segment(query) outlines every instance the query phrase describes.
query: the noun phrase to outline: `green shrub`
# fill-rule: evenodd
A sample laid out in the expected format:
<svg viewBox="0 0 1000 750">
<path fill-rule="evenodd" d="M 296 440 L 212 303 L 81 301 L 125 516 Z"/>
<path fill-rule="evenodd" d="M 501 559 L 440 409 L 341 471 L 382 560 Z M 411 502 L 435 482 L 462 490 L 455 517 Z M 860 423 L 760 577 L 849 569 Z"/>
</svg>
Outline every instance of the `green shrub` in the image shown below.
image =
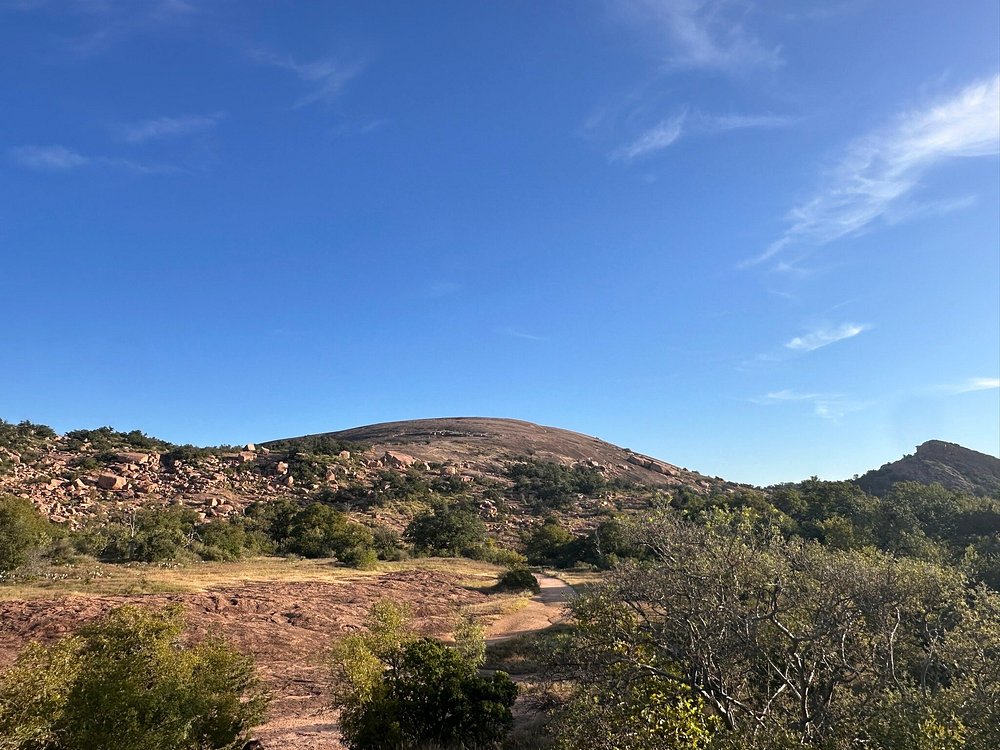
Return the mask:
<svg viewBox="0 0 1000 750">
<path fill-rule="evenodd" d="M 529 569 L 521 567 L 519 568 L 513 568 L 504 572 L 499 578 L 495 588 L 497 591 L 508 592 L 516 592 L 529 591 L 535 594 L 540 593 L 540 586 L 537 580 Z"/>
<path fill-rule="evenodd" d="M 34 507 L 29 501 L 21 498 L 0 498 L 0 574 L 12 571 L 25 563 L 33 552 L 39 551 L 58 534 L 58 530 L 51 525 Z"/>
<path fill-rule="evenodd" d="M 269 538 L 278 552 L 310 558 L 333 557 L 349 565 L 357 567 L 372 567 L 377 557 L 373 544 L 372 532 L 364 526 L 350 521 L 346 514 L 322 503 L 313 503 L 301 506 L 290 500 L 284 499 L 265 503 L 255 503 L 247 512 L 249 529 Z"/>
<path fill-rule="evenodd" d="M 56 437 L 56 432 L 46 425 L 35 424 L 25 420 L 15 425 L 0 419 L 0 446 L 19 453 L 24 450 L 33 448 L 43 441 Z"/>
<path fill-rule="evenodd" d="M 404 552 L 400 535 L 393 529 L 383 525 L 378 525 L 372 529 L 373 547 L 379 559 L 384 560 L 392 560 L 394 561 L 404 559 Z"/>
<path fill-rule="evenodd" d="M 493 564 L 511 568 L 524 567 L 527 561 L 525 556 L 514 550 L 507 548 L 497 546 L 493 539 L 488 539 L 482 550 L 481 559 Z"/>
<path fill-rule="evenodd" d="M 594 495 L 607 488 L 607 481 L 597 468 L 581 465 L 568 467 L 555 463 L 526 458 L 508 466 L 507 476 L 514 482 L 510 491 L 512 495 L 531 505 L 551 508 L 564 506 L 576 495 Z"/>
<path fill-rule="evenodd" d="M 529 563 L 536 565 L 562 565 L 566 561 L 568 549 L 575 539 L 574 535 L 560 524 L 558 520 L 550 518 L 534 528 L 524 536 L 524 542 L 525 553 Z"/>
<path fill-rule="evenodd" d="M 120 432 L 109 426 L 93 429 L 83 429 L 66 432 L 65 436 L 69 449 L 75 451 L 79 450 L 87 444 L 92 449 L 98 451 L 107 451 L 128 449 L 135 450 L 145 450 L 162 452 L 167 450 L 172 446 L 165 441 L 149 436 L 138 430 L 133 430 L 129 432 Z"/>
<path fill-rule="evenodd" d="M 511 709 L 518 688 L 504 672 L 498 672 L 488 677 L 479 675 L 483 650 L 459 642 L 458 648 L 450 648 L 434 640 L 416 636 L 409 627 L 405 610 L 388 602 L 381 602 L 372 607 L 368 621 L 368 632 L 343 639 L 335 649 L 335 664 L 339 685 L 338 703 L 342 709 L 341 724 L 344 739 L 351 750 L 391 750 L 428 746 L 445 749 L 492 747 L 506 736 L 513 724 Z M 469 634 L 469 628 L 456 633 L 457 637 Z M 481 633 L 477 628 L 475 632 L 481 645 Z"/>
<path fill-rule="evenodd" d="M 193 554 L 192 548 L 195 536 L 195 528 L 198 519 L 195 511 L 179 508 L 145 508 L 108 525 L 106 545 L 101 555 L 119 561 L 161 562 L 178 559 L 186 553 Z"/>
<path fill-rule="evenodd" d="M 282 550 L 310 558 L 329 557 L 336 557 L 346 562 L 357 559 L 357 548 L 372 549 L 372 533 L 359 524 L 350 522 L 346 515 L 325 505 L 314 503 L 299 510 L 290 520 L 287 537 L 280 542 Z"/>
<path fill-rule="evenodd" d="M 336 456 L 343 451 L 347 451 L 354 455 L 358 455 L 365 452 L 371 446 L 362 443 L 340 440 L 328 435 L 316 435 L 306 437 L 268 442 L 263 445 L 273 453 L 297 453 L 314 454 L 324 456 Z"/>
<path fill-rule="evenodd" d="M 254 542 L 247 533 L 245 525 L 238 520 L 214 520 L 206 524 L 202 524 L 197 531 L 197 539 L 193 545 L 193 551 L 203 559 L 210 560 L 234 561 L 241 559 L 248 547 L 252 546 Z"/>
<path fill-rule="evenodd" d="M 146 750 L 153 747 L 174 750 L 236 750 L 243 745 L 251 728 L 262 721 L 268 700 L 255 674 L 253 662 L 216 638 L 186 649 L 178 646 L 183 623 L 179 608 L 158 612 L 126 605 L 50 647 L 32 644 L 23 651 L 14 666 L 0 677 L 0 746 L 8 750 L 96 750 L 103 747 L 118 750 Z"/>
<path fill-rule="evenodd" d="M 463 555 L 476 558 L 481 557 L 483 548 L 486 542 L 486 529 L 478 514 L 464 506 L 438 503 L 429 511 L 416 516 L 406 528 L 404 536 L 413 546 L 416 553 L 445 556 L 454 556 Z"/>
</svg>

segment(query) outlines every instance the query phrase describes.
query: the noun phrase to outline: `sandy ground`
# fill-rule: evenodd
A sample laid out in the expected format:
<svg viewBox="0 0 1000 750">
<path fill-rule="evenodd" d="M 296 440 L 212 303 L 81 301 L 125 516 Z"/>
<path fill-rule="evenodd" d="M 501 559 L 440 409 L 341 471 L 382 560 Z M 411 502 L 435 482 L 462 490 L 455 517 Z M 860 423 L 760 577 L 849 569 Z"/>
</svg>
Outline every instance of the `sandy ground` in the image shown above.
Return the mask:
<svg viewBox="0 0 1000 750">
<path fill-rule="evenodd" d="M 540 586 L 540 593 L 532 598 L 526 606 L 493 622 L 488 628 L 486 635 L 488 643 L 494 643 L 541 630 L 565 620 L 567 616 L 566 605 L 573 592 L 570 586 L 557 578 L 535 574 Z"/>
</svg>

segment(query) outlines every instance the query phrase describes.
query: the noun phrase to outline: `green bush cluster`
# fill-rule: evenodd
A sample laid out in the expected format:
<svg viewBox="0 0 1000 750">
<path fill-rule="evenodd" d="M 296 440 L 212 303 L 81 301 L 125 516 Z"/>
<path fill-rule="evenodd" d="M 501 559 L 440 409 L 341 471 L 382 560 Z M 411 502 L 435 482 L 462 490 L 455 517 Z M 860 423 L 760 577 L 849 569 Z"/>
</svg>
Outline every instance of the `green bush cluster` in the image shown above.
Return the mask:
<svg viewBox="0 0 1000 750">
<path fill-rule="evenodd" d="M 525 534 L 522 540 L 528 562 L 537 565 L 547 565 L 566 568 L 584 564 L 604 569 L 610 568 L 621 559 L 644 557 L 645 551 L 634 544 L 627 533 L 626 524 L 618 519 L 609 519 L 600 523 L 595 529 L 585 535 L 575 535 L 568 530 L 555 518 L 549 518 Z"/>
<path fill-rule="evenodd" d="M 0 418 L 0 446 L 15 452 L 36 447 L 41 442 L 56 437 L 55 431 L 49 426 L 38 424 L 25 420 L 14 425 Z"/>
<path fill-rule="evenodd" d="M 413 545 L 414 551 L 419 554 L 446 556 L 464 556 L 477 559 L 482 557 L 487 541 L 486 528 L 478 513 L 468 506 L 458 503 L 438 502 L 429 510 L 418 515 L 410 522 L 405 531 L 404 538 Z"/>
<path fill-rule="evenodd" d="M 370 448 L 369 444 L 352 441 L 341 440 L 329 435 L 320 435 L 273 441 L 262 444 L 273 453 L 299 453 L 326 456 L 337 456 L 343 451 L 347 451 L 354 455 L 362 454 Z"/>
<path fill-rule="evenodd" d="M 129 450 L 165 452 L 172 447 L 170 443 L 147 435 L 139 430 L 134 430 L 127 432 L 120 432 L 109 426 L 94 429 L 80 429 L 67 432 L 64 437 L 69 449 L 75 451 L 80 450 L 86 446 L 95 451 Z"/>
<path fill-rule="evenodd" d="M 31 556 L 44 550 L 52 541 L 60 536 L 62 532 L 39 513 L 29 501 L 22 498 L 0 497 L 0 575 L 11 572 L 28 561 Z"/>
<path fill-rule="evenodd" d="M 513 483 L 510 492 L 513 497 L 534 507 L 553 508 L 563 507 L 578 495 L 593 496 L 606 489 L 608 485 L 603 475 L 597 468 L 584 465 L 569 467 L 560 464 L 526 458 L 508 465 L 507 476 Z"/>
<path fill-rule="evenodd" d="M 1000 596 L 956 570 L 871 549 L 841 549 L 813 540 L 787 539 L 770 531 L 688 522 L 675 512 L 651 517 L 633 528 L 636 543 L 651 551 L 647 561 L 622 563 L 572 605 L 577 625 L 554 659 L 557 675 L 568 680 L 570 697 L 554 726 L 563 748 L 587 746 L 599 750 L 641 750 L 664 747 L 763 750 L 798 747 L 837 750 L 853 748 L 990 748 L 1000 746 Z"/>
<path fill-rule="evenodd" d="M 0 418 L 0 447 L 19 456 L 19 460 L 23 463 L 28 463 L 37 458 L 40 449 L 46 440 L 53 438 L 57 435 L 50 427 L 25 421 L 16 424 L 8 423 Z M 0 452 L 0 475 L 8 473 L 14 468 L 14 460 L 5 452 Z"/>
<path fill-rule="evenodd" d="M 87 749 L 146 750 L 153 747 L 174 750 L 239 750 L 251 729 L 262 721 L 269 700 L 255 674 L 253 660 L 236 652 L 221 639 L 210 639 L 191 647 L 180 646 L 183 621 L 179 608 L 156 611 L 126 605 L 50 646 L 28 645 L 12 668 L 0 675 L 0 748 L 7 750 L 83 750 Z"/>
<path fill-rule="evenodd" d="M 401 748 L 435 747 L 442 750 L 493 747 L 507 735 L 513 724 L 511 709 L 518 688 L 503 671 L 487 676 L 479 675 L 484 652 L 481 629 L 465 627 L 457 630 L 455 648 L 416 635 L 409 625 L 407 610 L 385 600 L 371 607 L 365 633 L 346 637 L 337 644 L 334 655 L 343 738 L 351 750 L 397 750 Z"/>
<path fill-rule="evenodd" d="M 517 593 L 527 591 L 536 594 L 540 592 L 540 585 L 532 572 L 528 569 L 524 567 L 514 567 L 501 574 L 495 587 L 496 591 Z"/>
</svg>

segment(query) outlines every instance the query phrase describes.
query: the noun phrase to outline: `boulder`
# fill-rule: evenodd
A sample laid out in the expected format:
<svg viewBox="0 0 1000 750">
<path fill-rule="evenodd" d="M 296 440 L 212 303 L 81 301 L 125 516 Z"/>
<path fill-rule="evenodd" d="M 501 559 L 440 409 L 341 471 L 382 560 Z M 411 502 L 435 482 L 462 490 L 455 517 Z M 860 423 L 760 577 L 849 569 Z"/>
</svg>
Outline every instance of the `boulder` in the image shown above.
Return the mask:
<svg viewBox="0 0 1000 750">
<path fill-rule="evenodd" d="M 151 454 L 139 452 L 121 452 L 116 455 L 115 459 L 116 463 L 123 464 L 129 464 L 144 465 L 149 463 L 151 458 Z"/>
<path fill-rule="evenodd" d="M 289 467 L 287 462 L 282 461 L 277 463 L 275 469 L 277 474 L 284 475 L 288 473 Z"/>
<path fill-rule="evenodd" d="M 407 468 L 411 466 L 416 462 L 415 458 L 409 455 L 392 451 L 387 451 L 382 458 L 384 465 L 396 468 Z"/>
<path fill-rule="evenodd" d="M 107 490 L 119 490 L 125 487 L 127 481 L 124 477 L 112 474 L 102 474 L 97 478 L 97 483 L 100 488 Z"/>
</svg>

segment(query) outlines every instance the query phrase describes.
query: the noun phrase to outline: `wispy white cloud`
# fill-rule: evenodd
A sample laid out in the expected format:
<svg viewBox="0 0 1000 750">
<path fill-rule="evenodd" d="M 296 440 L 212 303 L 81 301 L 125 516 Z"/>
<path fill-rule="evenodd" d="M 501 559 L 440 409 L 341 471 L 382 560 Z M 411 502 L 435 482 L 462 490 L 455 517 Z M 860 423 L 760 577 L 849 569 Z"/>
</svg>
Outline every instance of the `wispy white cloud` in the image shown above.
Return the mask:
<svg viewBox="0 0 1000 750">
<path fill-rule="evenodd" d="M 768 114 L 738 114 L 716 115 L 682 110 L 681 112 L 663 120 L 645 131 L 629 143 L 612 153 L 612 160 L 621 161 L 629 161 L 654 154 L 674 144 L 683 137 L 715 134 L 744 129 L 769 129 L 787 127 L 797 122 L 794 118 Z"/>
<path fill-rule="evenodd" d="M 11 149 L 9 155 L 14 162 L 27 169 L 43 172 L 65 172 L 87 167 L 100 167 L 123 170 L 139 174 L 173 174 L 182 173 L 186 170 L 170 165 L 152 164 L 114 157 L 84 155 L 79 152 L 61 145 L 40 146 L 36 145 L 28 145 Z"/>
<path fill-rule="evenodd" d="M 614 7 L 661 36 L 665 42 L 667 62 L 673 67 L 715 70 L 730 73 L 741 73 L 758 68 L 777 68 L 782 62 L 779 47 L 766 45 L 744 27 L 747 4 L 728 0 L 611 0 Z"/>
<path fill-rule="evenodd" d="M 59 145 L 43 146 L 30 145 L 11 149 L 10 154 L 12 159 L 25 168 L 42 171 L 64 171 L 71 170 L 88 165 L 91 161 L 89 158 L 71 149 Z"/>
<path fill-rule="evenodd" d="M 497 330 L 499 334 L 510 337 L 533 341 L 543 341 L 544 337 L 528 333 L 509 327 L 504 327 Z"/>
<path fill-rule="evenodd" d="M 763 397 L 754 401 L 757 403 L 771 403 L 795 401 L 805 401 L 828 400 L 843 398 L 838 394 L 806 393 L 802 393 L 789 389 L 784 389 L 777 391 L 768 393 Z"/>
<path fill-rule="evenodd" d="M 333 101 L 341 94 L 348 83 L 363 71 L 365 63 L 359 60 L 345 61 L 331 56 L 307 62 L 301 62 L 289 55 L 280 55 L 269 51 L 255 50 L 250 54 L 258 62 L 291 72 L 299 78 L 309 90 L 295 102 L 295 107 L 301 107 L 320 102 L 328 103 Z"/>
<path fill-rule="evenodd" d="M 801 336 L 794 337 L 785 344 L 786 348 L 796 351 L 812 351 L 842 340 L 854 337 L 869 329 L 871 325 L 863 324 L 846 323 L 835 327 L 823 327 L 815 329 Z"/>
<path fill-rule="evenodd" d="M 1000 389 L 1000 378 L 986 377 L 973 377 L 958 383 L 936 386 L 934 390 L 950 394 L 962 394 L 972 392 Z"/>
<path fill-rule="evenodd" d="M 193 115 L 169 117 L 161 117 L 134 123 L 122 125 L 119 129 L 124 139 L 131 143 L 142 143 L 146 141 L 182 137 L 192 135 L 214 128 L 223 116 L 219 113 L 208 115 Z"/>
<path fill-rule="evenodd" d="M 894 208 L 905 214 L 905 201 L 920 185 L 922 177 L 932 168 L 948 160 L 996 155 L 1000 149 L 1000 80 L 1000 75 L 975 82 L 932 106 L 902 114 L 890 125 L 854 142 L 830 174 L 825 185 L 811 198 L 793 209 L 788 215 L 789 225 L 785 232 L 761 254 L 742 265 L 751 265 L 773 257 L 794 245 L 822 245 L 866 231 L 877 219 L 888 220 Z"/>
<path fill-rule="evenodd" d="M 613 160 L 628 161 L 660 151 L 675 143 L 682 135 L 684 121 L 687 115 L 682 113 L 659 123 L 642 134 L 632 142 L 615 151 L 612 155 Z"/>
<path fill-rule="evenodd" d="M 809 405 L 814 416 L 835 422 L 849 413 L 859 411 L 869 407 L 869 403 L 852 400 L 839 393 L 804 393 L 789 389 L 785 389 L 769 393 L 761 397 L 749 399 L 751 402 L 761 405 L 798 404 Z"/>
<path fill-rule="evenodd" d="M 66 50 L 73 57 L 88 57 L 105 51 L 116 42 L 137 35 L 157 32 L 183 24 L 199 14 L 206 3 L 202 0 L 104 0 L 5 0 L 0 0 L 0 12 L 48 13 L 61 19 L 71 18 L 78 31 L 73 37 Z"/>
</svg>

